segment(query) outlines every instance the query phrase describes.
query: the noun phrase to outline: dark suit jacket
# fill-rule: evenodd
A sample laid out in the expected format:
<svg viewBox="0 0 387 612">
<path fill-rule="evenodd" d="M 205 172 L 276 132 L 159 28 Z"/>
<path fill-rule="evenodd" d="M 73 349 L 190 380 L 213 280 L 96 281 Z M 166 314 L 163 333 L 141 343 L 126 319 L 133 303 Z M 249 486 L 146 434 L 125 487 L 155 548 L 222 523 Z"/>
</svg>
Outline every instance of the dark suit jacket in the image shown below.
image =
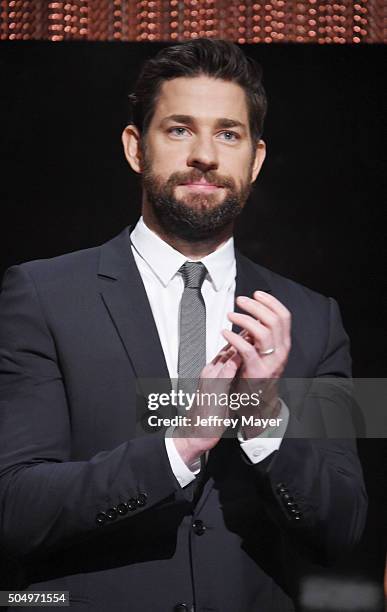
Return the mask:
<svg viewBox="0 0 387 612">
<path fill-rule="evenodd" d="M 136 377 L 168 377 L 166 364 L 144 287 L 130 250 L 129 233 L 127 227 L 120 235 L 100 247 L 12 267 L 6 273 L 0 300 L 0 539 L 10 578 L 2 588 L 26 587 L 33 589 L 69 590 L 73 609 L 166 612 L 189 609 L 194 601 L 196 612 L 291 611 L 297 577 L 310 562 L 327 563 L 356 543 L 362 532 L 366 509 L 366 496 L 355 446 L 351 441 L 284 438 L 280 449 L 256 466 L 249 463 L 236 440 L 222 439 L 210 455 L 201 496 L 196 504 L 190 502 L 176 481 L 166 454 L 163 432 L 135 438 L 136 421 L 135 400 Z M 285 374 L 289 377 L 348 377 L 351 371 L 347 337 L 343 329 L 336 302 L 272 273 L 237 253 L 237 294 L 251 295 L 256 288 L 272 292 L 292 313 L 292 348 Z"/>
</svg>

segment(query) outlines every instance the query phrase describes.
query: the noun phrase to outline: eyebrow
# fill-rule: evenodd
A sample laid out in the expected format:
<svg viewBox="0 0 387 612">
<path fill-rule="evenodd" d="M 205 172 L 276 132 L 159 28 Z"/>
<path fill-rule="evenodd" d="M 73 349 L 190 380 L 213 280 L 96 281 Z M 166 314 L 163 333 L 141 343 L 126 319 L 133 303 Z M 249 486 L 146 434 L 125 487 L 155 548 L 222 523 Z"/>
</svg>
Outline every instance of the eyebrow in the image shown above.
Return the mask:
<svg viewBox="0 0 387 612">
<path fill-rule="evenodd" d="M 189 125 L 193 125 L 197 122 L 193 116 L 180 114 L 173 114 L 163 118 L 160 124 L 161 126 L 169 122 L 173 122 L 182 123 Z M 215 123 L 215 127 L 216 129 L 237 127 L 246 130 L 246 125 L 238 120 L 227 118 L 218 118 Z"/>
</svg>

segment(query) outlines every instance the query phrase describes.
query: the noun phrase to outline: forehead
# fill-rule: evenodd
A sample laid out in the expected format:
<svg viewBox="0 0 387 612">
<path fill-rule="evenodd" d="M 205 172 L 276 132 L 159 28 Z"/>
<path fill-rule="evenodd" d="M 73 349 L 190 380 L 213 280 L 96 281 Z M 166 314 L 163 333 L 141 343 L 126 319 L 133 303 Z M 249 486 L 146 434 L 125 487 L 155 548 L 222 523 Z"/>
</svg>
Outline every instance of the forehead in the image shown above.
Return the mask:
<svg viewBox="0 0 387 612">
<path fill-rule="evenodd" d="M 152 123 L 160 121 L 166 116 L 172 114 L 179 114 L 190 115 L 199 120 L 214 121 L 220 117 L 238 120 L 248 124 L 248 112 L 245 91 L 236 83 L 201 75 L 196 77 L 181 77 L 166 81 L 162 84 L 155 108 Z"/>
</svg>

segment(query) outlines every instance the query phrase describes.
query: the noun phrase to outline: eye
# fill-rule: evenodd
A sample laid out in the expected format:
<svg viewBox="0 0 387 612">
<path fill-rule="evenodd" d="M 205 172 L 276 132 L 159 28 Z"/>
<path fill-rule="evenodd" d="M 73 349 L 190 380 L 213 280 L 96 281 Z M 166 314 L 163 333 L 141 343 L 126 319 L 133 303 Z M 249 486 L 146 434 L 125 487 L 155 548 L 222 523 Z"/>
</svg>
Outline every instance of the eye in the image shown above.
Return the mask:
<svg viewBox="0 0 387 612">
<path fill-rule="evenodd" d="M 168 129 L 168 133 L 171 134 L 179 136 L 183 136 L 186 131 L 188 133 L 187 129 L 183 127 L 173 127 Z"/>
<path fill-rule="evenodd" d="M 230 141 L 235 141 L 240 139 L 240 135 L 238 133 L 231 131 L 225 131 L 221 133 L 222 135 L 226 136 L 225 140 Z"/>
</svg>

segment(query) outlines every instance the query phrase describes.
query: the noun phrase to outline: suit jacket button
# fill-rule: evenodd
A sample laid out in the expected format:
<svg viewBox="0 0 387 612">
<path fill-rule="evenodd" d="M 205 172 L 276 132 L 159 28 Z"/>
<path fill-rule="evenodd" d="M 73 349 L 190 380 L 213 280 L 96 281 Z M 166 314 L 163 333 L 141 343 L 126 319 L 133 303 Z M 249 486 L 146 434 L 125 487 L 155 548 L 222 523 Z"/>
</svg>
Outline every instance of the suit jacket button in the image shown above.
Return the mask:
<svg viewBox="0 0 387 612">
<path fill-rule="evenodd" d="M 289 493 L 284 493 L 282 496 L 283 500 L 288 501 L 286 502 L 291 502 L 293 501 L 293 497 L 288 494 Z"/>
<path fill-rule="evenodd" d="M 117 512 L 119 515 L 123 515 L 127 514 L 128 510 L 128 505 L 125 503 L 121 503 L 117 505 Z"/>
<path fill-rule="evenodd" d="M 107 517 L 108 520 L 113 521 L 117 518 L 117 512 L 116 507 L 114 507 L 109 509 L 108 509 L 106 513 Z"/>
<path fill-rule="evenodd" d="M 130 498 L 127 503 L 127 504 L 129 511 L 134 511 L 137 507 L 137 499 L 135 498 Z"/>
<path fill-rule="evenodd" d="M 284 494 L 288 493 L 288 491 L 284 483 L 279 483 L 276 488 L 278 493 L 282 496 Z"/>
<path fill-rule="evenodd" d="M 108 518 L 105 512 L 99 512 L 96 517 L 96 520 L 97 524 L 101 526 L 102 525 L 108 520 Z"/>
<path fill-rule="evenodd" d="M 138 497 L 137 498 L 137 505 L 138 507 L 142 507 L 146 505 L 147 501 L 147 495 L 144 493 L 140 493 Z"/>
<path fill-rule="evenodd" d="M 298 517 L 298 518 L 302 517 L 302 515 L 301 511 L 297 508 L 291 508 L 289 509 L 288 510 L 290 515 L 294 518 Z"/>
<path fill-rule="evenodd" d="M 203 521 L 199 520 L 196 520 L 192 525 L 193 530 L 195 534 L 200 536 L 204 534 L 206 530 L 206 526 L 204 525 Z"/>
<path fill-rule="evenodd" d="M 174 606 L 174 612 L 190 612 L 190 607 L 185 603 L 179 603 Z"/>
</svg>

